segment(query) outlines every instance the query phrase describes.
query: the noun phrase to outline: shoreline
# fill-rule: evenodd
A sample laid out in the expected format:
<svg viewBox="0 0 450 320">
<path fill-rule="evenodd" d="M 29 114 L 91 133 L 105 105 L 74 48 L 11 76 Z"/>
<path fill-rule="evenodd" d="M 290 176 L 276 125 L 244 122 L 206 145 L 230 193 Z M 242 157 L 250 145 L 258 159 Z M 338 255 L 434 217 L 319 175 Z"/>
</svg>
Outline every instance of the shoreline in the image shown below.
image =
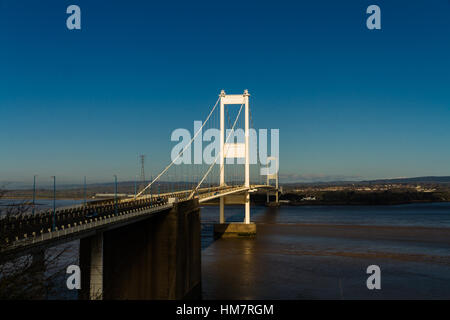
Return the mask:
<svg viewBox="0 0 450 320">
<path fill-rule="evenodd" d="M 394 202 L 388 203 L 378 203 L 356 202 L 352 203 L 336 202 L 327 202 L 319 201 L 288 203 L 280 202 L 279 205 L 281 207 L 291 207 L 314 206 L 388 206 L 412 204 L 424 204 L 429 203 L 427 204 L 436 203 L 450 203 L 450 201 L 446 200 L 438 201 L 422 201 L 417 200 L 417 201 Z M 265 202 L 251 202 L 251 205 L 265 206 L 268 207 Z M 217 206 L 220 204 L 217 202 L 210 203 L 202 203 L 202 206 Z M 241 206 L 241 204 L 227 204 L 227 206 Z"/>
<path fill-rule="evenodd" d="M 2 197 L 1 199 L 0 197 L 0 201 L 3 200 L 21 200 L 25 202 L 32 202 L 32 199 L 25 199 L 22 197 Z M 57 200 L 84 200 L 84 198 L 82 196 L 81 198 L 73 197 L 67 198 L 69 197 L 59 198 L 58 197 L 54 199 Z M 41 197 L 43 198 L 36 198 L 35 201 L 44 200 L 53 200 L 53 198 Z M 87 199 L 87 201 L 92 200 L 96 200 L 94 199 Z"/>
<path fill-rule="evenodd" d="M 383 202 L 378 203 L 358 202 L 349 203 L 343 202 L 330 202 L 316 201 L 296 203 L 280 203 L 281 206 L 316 206 L 314 205 L 323 206 L 380 206 L 399 205 L 410 204 L 433 203 L 449 203 L 450 201 L 446 200 L 437 201 L 421 200 L 412 200 L 410 201 L 388 202 L 383 203 Z"/>
<path fill-rule="evenodd" d="M 318 206 L 392 206 L 396 205 L 419 204 L 446 203 L 450 203 L 450 200 L 438 200 L 434 201 L 430 200 L 413 200 L 409 201 L 387 202 L 372 203 L 366 202 L 325 202 L 320 200 L 318 201 L 290 202 L 279 202 L 279 206 L 286 207 Z M 31 204 L 32 199 L 25 199 L 22 197 L 2 197 L 0 200 L 21 200 L 25 203 Z M 84 197 L 62 197 L 60 198 L 56 197 L 56 200 L 61 200 L 72 201 L 70 200 L 80 201 L 84 200 Z M 220 202 L 211 202 L 209 203 L 202 203 L 201 207 L 202 206 L 218 206 Z M 265 206 L 270 207 L 264 202 L 256 201 L 251 203 L 251 205 Z M 44 200 L 53 200 L 53 197 L 40 197 L 35 199 L 35 201 Z M 86 202 L 100 200 L 98 199 L 88 198 Z M 241 206 L 241 204 L 227 204 L 227 206 Z"/>
</svg>

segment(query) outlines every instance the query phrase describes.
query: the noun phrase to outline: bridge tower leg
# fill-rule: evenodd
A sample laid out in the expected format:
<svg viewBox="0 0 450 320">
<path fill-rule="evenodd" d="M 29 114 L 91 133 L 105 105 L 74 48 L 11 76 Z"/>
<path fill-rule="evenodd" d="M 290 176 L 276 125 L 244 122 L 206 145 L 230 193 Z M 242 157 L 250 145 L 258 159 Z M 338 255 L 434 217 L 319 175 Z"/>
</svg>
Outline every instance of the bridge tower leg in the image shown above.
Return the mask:
<svg viewBox="0 0 450 320">
<path fill-rule="evenodd" d="M 220 204 L 219 202 L 220 210 L 220 218 L 219 220 L 221 224 L 225 223 L 224 211 L 225 199 L 224 197 L 220 197 Z"/>
<path fill-rule="evenodd" d="M 245 218 L 244 223 L 246 224 L 250 224 L 250 193 L 248 192 L 246 192 L 245 197 Z"/>
<path fill-rule="evenodd" d="M 245 113 L 245 187 L 250 188 L 250 156 L 249 149 L 250 151 L 249 138 L 249 94 L 247 90 L 244 91 Z M 245 200 L 245 217 L 244 224 L 250 224 L 250 193 L 246 191 Z"/>
<path fill-rule="evenodd" d="M 266 193 L 266 199 L 267 197 L 266 205 L 271 207 L 275 207 L 279 206 L 279 193 L 278 172 L 278 160 L 276 157 L 270 156 L 272 157 L 268 157 L 268 165 L 269 167 L 271 161 L 275 161 L 275 165 L 276 171 L 275 173 L 271 174 L 268 172 L 267 176 L 267 180 L 266 184 L 270 186 L 270 180 L 275 180 L 275 191 L 271 190 L 267 190 Z M 275 202 L 270 202 L 270 195 L 274 195 L 275 197 Z"/>
<path fill-rule="evenodd" d="M 220 186 L 225 186 L 225 178 L 224 157 L 225 159 L 224 150 L 225 128 L 225 118 L 224 101 L 225 93 L 223 89 L 220 94 L 220 169 Z M 224 209 L 225 199 L 221 196 L 219 205 L 220 215 L 219 220 L 221 224 L 225 223 Z"/>
</svg>

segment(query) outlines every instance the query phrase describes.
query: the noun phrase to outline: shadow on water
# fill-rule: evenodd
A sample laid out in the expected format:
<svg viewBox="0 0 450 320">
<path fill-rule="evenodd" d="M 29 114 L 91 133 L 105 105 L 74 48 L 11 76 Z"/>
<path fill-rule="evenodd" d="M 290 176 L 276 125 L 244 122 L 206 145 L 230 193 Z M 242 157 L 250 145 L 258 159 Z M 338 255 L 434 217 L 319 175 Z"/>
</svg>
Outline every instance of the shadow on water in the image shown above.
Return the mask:
<svg viewBox="0 0 450 320">
<path fill-rule="evenodd" d="M 266 207 L 266 209 L 263 214 L 262 214 L 258 220 L 258 222 L 262 223 L 273 224 L 277 222 L 277 217 L 279 213 L 280 208 L 278 207 Z"/>
</svg>

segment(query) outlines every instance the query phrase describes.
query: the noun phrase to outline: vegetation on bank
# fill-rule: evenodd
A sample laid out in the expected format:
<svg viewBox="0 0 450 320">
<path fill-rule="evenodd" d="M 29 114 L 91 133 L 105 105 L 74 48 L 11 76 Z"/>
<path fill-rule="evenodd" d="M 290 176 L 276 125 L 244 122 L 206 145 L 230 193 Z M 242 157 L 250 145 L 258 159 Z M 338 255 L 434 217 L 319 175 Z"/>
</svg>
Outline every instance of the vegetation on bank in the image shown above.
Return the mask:
<svg viewBox="0 0 450 320">
<path fill-rule="evenodd" d="M 437 202 L 450 201 L 450 187 L 446 185 L 437 186 L 435 185 L 428 188 L 435 190 L 432 192 L 419 191 L 411 187 L 403 187 L 384 190 L 360 191 L 350 187 L 346 187 L 341 190 L 324 190 L 320 187 L 305 188 L 298 190 L 292 187 L 285 188 L 284 193 L 280 195 L 280 200 L 291 205 L 381 205 L 398 204 L 422 202 Z M 84 199 L 84 190 L 79 188 L 57 190 L 56 195 L 56 199 Z M 32 190 L 8 190 L 3 193 L 3 199 L 32 199 Z M 114 189 L 109 186 L 89 186 L 86 191 L 86 195 L 87 199 L 91 199 L 98 193 L 114 193 Z M 266 201 L 266 193 L 264 191 L 251 194 L 251 202 L 258 204 L 264 204 Z M 36 191 L 37 199 L 53 199 L 53 190 L 40 189 Z M 119 193 L 123 193 L 134 194 L 134 186 L 121 185 L 119 189 Z M 160 189 L 161 192 L 171 191 L 169 187 Z"/>
<path fill-rule="evenodd" d="M 55 295 L 57 286 L 66 274 L 65 263 L 71 264 L 76 263 L 70 252 L 70 244 L 60 245 L 47 250 L 38 248 L 24 255 L 19 256 L 7 254 L 11 241 L 5 239 L 13 239 L 17 232 L 13 229 L 9 228 L 10 221 L 24 221 L 23 218 L 31 212 L 31 208 L 29 204 L 23 203 L 13 206 L 0 206 L 0 271 L 0 300 L 16 300 L 45 299 L 49 296 Z M 8 192 L 0 189 L 0 202 Z"/>
<path fill-rule="evenodd" d="M 287 192 L 280 195 L 279 199 L 289 205 L 388 205 L 414 203 L 429 202 L 445 202 L 450 201 L 450 192 L 443 191 L 435 192 L 400 191 L 390 191 L 392 190 L 367 192 L 350 190 L 344 190 L 342 191 L 316 191 L 307 193 L 295 192 Z M 266 203 L 266 195 L 261 193 L 252 194 L 252 201 L 256 203 Z"/>
</svg>

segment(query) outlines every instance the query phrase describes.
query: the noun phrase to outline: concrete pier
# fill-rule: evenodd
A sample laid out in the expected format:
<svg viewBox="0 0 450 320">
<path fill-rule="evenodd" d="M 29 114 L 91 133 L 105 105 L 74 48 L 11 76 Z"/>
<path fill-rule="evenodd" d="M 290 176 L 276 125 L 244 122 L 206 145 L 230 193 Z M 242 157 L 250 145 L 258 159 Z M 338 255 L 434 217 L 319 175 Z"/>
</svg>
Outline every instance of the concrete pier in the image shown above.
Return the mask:
<svg viewBox="0 0 450 320">
<path fill-rule="evenodd" d="M 226 196 L 220 198 L 220 215 L 219 224 L 214 224 L 214 239 L 225 238 L 253 237 L 256 235 L 256 225 L 250 221 L 250 192 L 246 192 L 241 194 Z M 245 215 L 244 222 L 238 222 L 226 223 L 223 208 L 225 204 L 243 204 L 245 207 Z"/>
<path fill-rule="evenodd" d="M 252 237 L 256 236 L 256 223 L 223 223 L 219 224 L 214 224 L 214 239 L 223 238 L 231 238 L 248 237 Z"/>
<path fill-rule="evenodd" d="M 46 299 L 47 293 L 47 286 L 45 273 L 46 269 L 45 249 L 41 249 L 32 251 L 32 258 L 31 265 L 29 269 L 29 278 L 28 282 L 32 283 L 33 291 L 34 298 L 39 300 Z"/>
<path fill-rule="evenodd" d="M 95 235 L 87 238 L 80 239 L 80 265 L 82 278 L 81 279 L 81 291 L 79 297 L 80 299 L 101 300 L 103 297 L 103 232 L 100 232 Z"/>
<path fill-rule="evenodd" d="M 80 264 L 82 275 L 82 282 L 81 284 L 83 292 L 82 299 L 101 300 L 103 296 L 103 232 L 100 232 L 91 237 L 82 239 L 80 241 Z"/>
</svg>

